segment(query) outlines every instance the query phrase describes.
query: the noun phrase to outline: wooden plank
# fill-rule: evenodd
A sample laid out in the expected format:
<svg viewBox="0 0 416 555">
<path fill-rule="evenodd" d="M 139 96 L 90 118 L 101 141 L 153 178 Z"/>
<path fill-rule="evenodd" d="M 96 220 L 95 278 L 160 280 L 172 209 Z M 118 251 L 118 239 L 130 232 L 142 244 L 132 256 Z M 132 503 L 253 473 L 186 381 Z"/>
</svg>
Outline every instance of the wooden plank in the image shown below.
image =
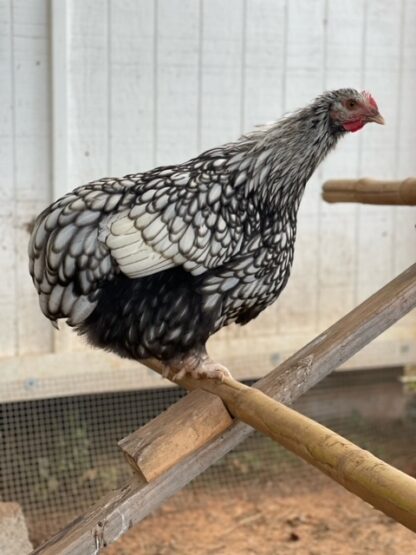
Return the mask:
<svg viewBox="0 0 416 555">
<path fill-rule="evenodd" d="M 156 418 L 121 440 L 119 445 L 132 468 L 149 483 L 204 445 L 217 437 L 232 424 L 232 418 L 219 397 L 211 393 L 200 390 L 195 390 L 170 407 Z"/>
<path fill-rule="evenodd" d="M 201 24 L 201 30 L 200 103 L 199 107 L 200 113 L 199 145 L 201 150 L 236 139 L 242 133 L 242 106 L 243 94 L 242 90 L 243 80 L 243 38 L 245 26 L 244 13 L 244 3 L 240 0 L 229 0 L 226 4 L 220 0 L 212 0 L 202 3 Z"/>
<path fill-rule="evenodd" d="M 183 162 L 188 158 L 197 154 L 198 59 L 199 29 L 199 3 L 192 0 L 160 0 L 156 3 L 155 26 L 155 37 L 157 41 L 155 61 L 156 82 L 155 141 L 155 154 L 154 165 L 162 165 Z"/>
<path fill-rule="evenodd" d="M 416 306 L 416 268 L 415 264 L 311 342 L 256 384 L 259 389 L 282 403 L 290 404 L 329 373 Z M 86 514 L 76 520 L 34 552 L 36 554 L 85 555 L 97 553 L 100 548 L 109 545 L 160 505 L 165 500 L 179 490 L 249 435 L 251 428 L 240 422 L 236 422 L 218 438 L 209 443 L 149 484 L 145 485 L 136 478 L 123 488 L 106 496 Z"/>
<path fill-rule="evenodd" d="M 15 134 L 14 91 L 15 82 L 14 77 L 15 64 L 14 59 L 14 31 L 12 6 L 9 1 L 1 0 L 0 5 L 0 77 L 2 85 L 0 89 L 0 168 L 2 177 L 0 185 L 0 191 L 3 201 L 0 207 L 0 265 L 2 273 L 2 278 L 0 284 L 0 305 L 3 316 L 0 322 L 0 352 L 5 356 L 11 356 L 17 353 L 18 348 L 17 325 L 17 298 L 15 276 L 16 255 L 15 242 L 15 230 L 13 224 L 16 212 L 15 199 Z"/>
<path fill-rule="evenodd" d="M 15 233 L 15 270 L 17 350 L 18 354 L 49 352 L 52 347 L 52 328 L 44 321 L 39 313 L 37 298 L 28 272 L 27 247 L 30 225 L 34 218 L 50 200 L 51 190 L 51 164 L 50 131 L 51 121 L 49 80 L 50 75 L 49 28 L 49 9 L 47 0 L 35 0 L 29 3 L 19 0 L 13 3 L 14 37 L 13 46 L 14 66 L 14 90 L 13 107 L 15 124 L 15 181 L 14 185 L 15 205 L 15 215 L 13 225 Z"/>
<path fill-rule="evenodd" d="M 284 23 L 286 2 L 282 0 L 247 0 L 247 7 L 245 11 L 245 52 L 242 61 L 244 74 L 244 85 L 242 113 L 243 117 L 242 125 L 243 131 L 252 130 L 254 126 L 278 119 L 284 111 L 283 89 L 285 57 L 285 30 Z"/>
<path fill-rule="evenodd" d="M 20 201 L 42 201 L 46 204 L 50 199 L 50 105 L 49 82 L 50 75 L 49 66 L 49 21 L 48 2 L 44 0 L 34 0 L 29 3 L 23 0 L 17 0 L 13 2 L 14 34 L 13 53 L 15 66 L 14 79 L 14 102 L 16 145 L 16 190 L 16 198 Z"/>
<path fill-rule="evenodd" d="M 108 174 L 109 128 L 109 41 L 108 2 L 104 0 L 76 0 L 68 3 L 68 42 L 71 46 L 67 63 L 68 79 L 68 178 L 71 188 Z"/>
<path fill-rule="evenodd" d="M 70 165 L 74 161 L 70 151 L 71 145 L 71 134 L 79 132 L 72 121 L 74 109 L 78 101 L 72 81 L 72 74 L 70 70 L 72 52 L 70 48 L 72 29 L 72 12 L 74 8 L 68 0 L 51 0 L 51 78 L 52 100 L 52 174 L 51 201 L 59 198 L 81 183 L 76 183 L 76 177 L 72 175 Z M 61 332 L 52 331 L 52 351 L 71 350 L 75 345 L 76 339 L 70 330 L 61 325 Z M 38 390 L 39 380 L 29 377 L 23 383 L 36 384 L 35 390 Z"/>
<path fill-rule="evenodd" d="M 338 205 L 334 209 L 319 201 L 318 208 L 318 237 L 319 244 L 318 255 L 317 314 L 316 318 L 318 329 L 324 329 L 354 307 L 354 281 L 356 269 L 356 259 L 355 250 L 357 231 L 357 207 L 349 205 Z M 360 0 L 353 0 L 343 4 L 341 10 L 338 2 L 327 2 L 326 10 L 324 65 L 325 72 L 323 90 L 337 89 L 341 86 L 359 86 L 362 70 L 362 60 L 364 13 L 364 3 Z M 359 136 L 350 134 L 344 137 L 337 147 L 326 159 L 320 168 L 318 173 L 319 183 L 331 177 L 341 176 L 356 177 L 358 172 L 359 151 L 361 147 Z"/>
<path fill-rule="evenodd" d="M 224 67 L 227 78 L 221 82 L 227 87 L 226 95 L 221 87 L 215 86 L 214 89 L 218 95 L 216 101 L 228 114 L 225 126 L 223 117 L 217 132 L 223 132 L 223 139 L 219 138 L 219 142 L 230 135 L 227 128 L 237 128 L 240 124 L 240 130 L 245 132 L 253 130 L 256 126 L 276 120 L 284 113 L 284 77 L 286 38 L 284 25 L 286 5 L 285 0 L 247 0 L 245 5 L 241 2 L 243 20 L 240 30 L 237 26 L 238 20 L 233 28 L 235 35 L 234 47 L 235 65 L 235 86 L 228 85 L 229 69 Z M 274 306 L 267 310 L 249 327 L 228 327 L 221 336 L 225 342 L 231 338 L 245 339 L 269 335 L 274 336 L 279 330 L 278 310 Z M 225 97 L 231 105 L 224 106 L 221 101 Z M 230 24 L 226 20 L 223 27 L 228 28 Z M 237 102 L 235 97 L 239 91 L 240 95 Z M 240 36 L 244 36 L 240 45 Z M 215 106 L 214 113 L 219 112 Z M 227 64 L 234 63 L 232 59 Z"/>
<path fill-rule="evenodd" d="M 67 109 L 67 117 L 57 123 L 67 126 L 61 132 L 66 134 L 66 144 L 62 145 L 66 152 L 58 151 L 56 161 L 60 179 L 53 196 L 59 196 L 67 186 L 70 190 L 89 181 L 109 174 L 109 136 L 110 132 L 109 109 L 109 3 L 105 0 L 74 0 L 61 6 L 53 12 L 58 19 L 58 30 L 66 25 L 66 40 L 56 43 L 58 59 L 54 67 L 55 72 L 54 83 L 62 76 L 58 68 L 60 59 L 65 61 L 65 83 L 56 92 L 67 97 L 56 99 L 56 108 Z M 70 351 L 86 349 L 86 343 L 63 324 L 60 332 L 54 332 L 54 347 L 56 351 Z M 61 139 L 60 135 L 55 135 L 57 141 Z"/>
<path fill-rule="evenodd" d="M 296 254 L 289 283 L 277 306 L 278 333 L 282 333 L 286 330 L 293 332 L 301 330 L 306 335 L 311 336 L 317 332 L 319 239 L 318 233 L 319 227 L 319 198 L 316 191 L 319 181 L 319 174 L 315 173 L 307 184 L 298 215 L 298 227 L 296 243 Z M 306 104 L 323 92 L 324 37 L 325 2 L 320 0 L 313 2 L 305 0 L 295 0 L 287 3 L 286 29 L 286 47 L 284 105 L 285 111 L 291 111 Z"/>
<path fill-rule="evenodd" d="M 14 165 L 13 161 L 14 151 L 14 133 L 13 129 L 14 125 L 13 100 L 14 89 L 13 68 L 13 28 L 11 3 L 7 0 L 0 0 L 0 76 L 2 84 L 0 88 L 0 116 L 1 120 L 0 133 L 0 169 L 2 177 L 0 184 L 0 192 L 2 199 L 2 215 L 4 215 L 4 207 L 6 203 L 11 203 L 14 199 Z M 10 204 L 7 209 L 10 211 Z"/>
<path fill-rule="evenodd" d="M 397 111 L 397 118 L 395 122 L 397 139 L 396 144 L 396 178 L 402 178 L 415 172 L 414 154 L 416 149 L 416 131 L 413 118 L 407 116 L 413 110 L 414 102 L 414 96 L 413 92 L 416 88 L 416 35 L 414 31 L 416 24 L 416 3 L 411 0 L 404 0 L 401 34 L 401 55 L 398 69 L 400 73 L 399 92 Z M 416 248 L 414 223 L 415 225 L 414 209 L 407 207 L 400 207 L 395 210 L 395 224 L 393 240 L 394 246 L 394 272 L 399 272 L 416 258 Z M 412 323 L 416 326 L 416 315 L 412 313 Z"/>
<path fill-rule="evenodd" d="M 52 100 L 52 145 L 53 149 L 52 170 L 52 198 L 56 199 L 62 196 L 71 189 L 72 182 L 69 175 L 68 158 L 68 149 L 69 131 L 68 127 L 69 95 L 70 82 L 68 70 L 69 59 L 69 48 L 70 12 L 68 0 L 51 0 L 51 70 Z"/>
<path fill-rule="evenodd" d="M 154 134 L 156 93 L 155 70 L 156 39 L 155 34 L 155 10 L 156 2 L 145 0 L 127 0 L 120 2 L 110 0 L 110 40 L 109 67 L 110 75 L 109 104 L 111 129 L 109 149 L 109 174 L 118 176 L 147 170 L 153 167 L 155 146 L 155 138 Z"/>
<path fill-rule="evenodd" d="M 400 53 L 400 30 L 402 4 L 398 4 L 393 10 L 389 0 L 368 0 L 367 5 L 363 54 L 364 58 L 364 66 L 362 87 L 369 90 L 377 100 L 381 114 L 386 118 L 386 126 L 383 130 L 376 125 L 368 125 L 361 135 L 361 142 L 359 176 L 371 176 L 382 179 L 395 179 L 395 148 L 398 137 L 395 125 L 398 116 L 397 109 L 399 103 L 398 92 Z M 392 240 L 394 227 L 394 211 L 390 208 L 363 206 L 359 205 L 358 210 L 358 232 L 356 248 L 357 254 L 356 297 L 355 302 L 359 302 L 394 276 L 393 263 L 395 245 Z M 387 78 L 390 86 L 385 86 Z M 390 125 L 392 130 L 387 132 Z"/>
<path fill-rule="evenodd" d="M 0 351 L 3 356 L 33 352 L 44 352 L 51 348 L 51 336 L 49 328 L 40 322 L 39 312 L 30 278 L 27 271 L 27 249 L 28 233 L 27 226 L 49 197 L 50 186 L 49 127 L 49 95 L 48 84 L 49 66 L 48 37 L 48 13 L 46 0 L 35 0 L 28 5 L 20 1 L 0 4 L 0 22 L 1 26 L 0 63 L 3 86 L 0 95 L 1 143 L 0 150 L 3 206 L 0 210 L 1 243 L 0 254 L 0 266 L 4 277 L 0 290 L 0 301 L 4 316 L 0 325 Z"/>
</svg>

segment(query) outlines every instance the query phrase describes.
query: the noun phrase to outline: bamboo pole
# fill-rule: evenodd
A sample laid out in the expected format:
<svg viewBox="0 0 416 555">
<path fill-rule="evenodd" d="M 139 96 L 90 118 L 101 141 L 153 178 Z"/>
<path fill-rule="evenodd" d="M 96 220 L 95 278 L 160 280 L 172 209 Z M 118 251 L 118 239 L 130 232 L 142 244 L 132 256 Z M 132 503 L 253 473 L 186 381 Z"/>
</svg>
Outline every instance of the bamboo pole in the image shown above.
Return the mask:
<svg viewBox="0 0 416 555">
<path fill-rule="evenodd" d="M 394 205 L 416 205 L 416 178 L 410 178 L 400 181 L 377 180 L 366 178 L 356 180 L 350 179 L 330 180 L 324 183 L 322 196 L 324 200 L 330 203 L 343 202 L 349 202 L 371 204 Z"/>
<path fill-rule="evenodd" d="M 35 551 L 36 555 L 97 555 L 101 548 L 114 542 L 131 527 L 142 520 L 175 493 L 244 440 L 253 430 L 241 421 L 234 421 L 232 425 L 216 438 L 212 440 L 149 483 L 145 483 L 136 476 L 118 490 L 110 492 L 83 515 L 76 519 Z M 282 403 L 290 404 L 341 364 L 347 360 L 416 306 L 416 264 L 414 264 L 295 354 L 257 383 L 256 387 Z M 219 388 L 229 387 L 225 384 L 219 384 Z"/>
</svg>

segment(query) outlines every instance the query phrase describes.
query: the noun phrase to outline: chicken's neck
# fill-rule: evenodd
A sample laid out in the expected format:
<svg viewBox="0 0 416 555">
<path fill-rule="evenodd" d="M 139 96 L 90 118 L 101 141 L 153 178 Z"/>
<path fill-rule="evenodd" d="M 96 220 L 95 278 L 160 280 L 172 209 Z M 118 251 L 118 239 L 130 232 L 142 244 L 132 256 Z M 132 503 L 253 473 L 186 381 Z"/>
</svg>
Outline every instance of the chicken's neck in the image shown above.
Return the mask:
<svg viewBox="0 0 416 555">
<path fill-rule="evenodd" d="M 245 161 L 245 170 L 250 177 L 246 182 L 246 195 L 251 197 L 259 209 L 269 212 L 276 212 L 288 211 L 296 213 L 307 182 L 319 164 L 336 144 L 338 140 L 344 133 L 334 127 L 328 115 L 328 107 L 313 105 L 286 117 L 241 139 L 241 147 L 246 150 L 246 154 L 250 162 Z"/>
</svg>

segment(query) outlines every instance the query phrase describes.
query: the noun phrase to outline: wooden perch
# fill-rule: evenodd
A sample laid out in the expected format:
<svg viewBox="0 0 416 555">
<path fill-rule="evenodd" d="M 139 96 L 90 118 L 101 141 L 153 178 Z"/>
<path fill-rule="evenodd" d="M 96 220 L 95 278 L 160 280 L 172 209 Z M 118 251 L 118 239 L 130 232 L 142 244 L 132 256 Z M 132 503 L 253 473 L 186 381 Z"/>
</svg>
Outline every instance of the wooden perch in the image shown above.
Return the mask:
<svg viewBox="0 0 416 555">
<path fill-rule="evenodd" d="M 185 457 L 219 435 L 232 424 L 232 418 L 219 397 L 210 393 L 198 389 L 171 406 L 157 417 L 120 441 L 119 445 L 133 469 L 148 482 L 159 476 Z"/>
<path fill-rule="evenodd" d="M 323 199 L 329 203 L 344 202 L 390 205 L 416 205 L 416 178 L 408 178 L 402 181 L 384 181 L 365 178 L 355 180 L 330 180 L 323 184 Z"/>
<path fill-rule="evenodd" d="M 147 485 L 136 476 L 123 487 L 106 495 L 84 515 L 78 518 L 33 553 L 40 555 L 95 555 L 104 547 L 114 542 L 132 526 L 139 522 L 158 507 L 164 501 L 178 491 L 246 438 L 252 430 L 249 426 L 237 420 L 219 436 L 204 445 Z M 347 360 L 416 306 L 416 263 L 328 329 L 256 384 L 257 388 L 284 404 L 290 404 L 332 371 Z M 231 387 L 225 383 L 218 386 L 218 390 Z M 191 382 L 183 380 L 184 385 L 191 386 Z M 201 381 L 198 385 L 206 385 Z"/>
<path fill-rule="evenodd" d="M 231 378 L 226 378 L 219 388 L 214 382 L 210 384 L 209 389 L 218 393 L 233 416 L 266 435 L 317 468 L 349 490 L 407 527 L 416 532 L 416 480 L 391 466 L 327 428 L 302 415 L 269 397 L 259 390 L 245 386 Z M 186 398 L 173 405 L 176 409 L 176 421 L 171 410 L 168 428 L 164 429 L 167 414 L 163 413 L 137 432 L 145 430 L 146 443 L 143 449 L 144 457 L 136 457 L 134 466 L 140 475 L 144 474 L 142 462 L 148 474 L 160 475 L 160 457 L 156 456 L 153 461 L 146 455 L 148 451 L 152 452 L 152 444 L 156 444 L 156 455 L 162 443 L 170 447 L 179 445 L 185 433 L 180 427 L 184 425 L 187 430 L 192 429 L 193 412 L 200 400 L 200 390 L 195 390 Z M 164 449 L 163 468 L 173 467 L 183 457 L 184 448 L 178 452 L 174 449 Z M 212 420 L 205 421 L 205 427 L 218 429 L 215 417 L 229 416 L 225 408 L 221 411 L 219 406 L 218 413 L 212 415 Z M 200 437 L 194 445 L 188 443 L 189 454 L 196 451 L 200 444 Z M 130 439 L 127 443 L 127 453 L 132 448 Z M 135 454 L 140 453 L 141 438 Z M 196 402 L 188 402 L 191 397 L 195 397 Z M 126 445 L 122 443 L 124 450 Z"/>
</svg>

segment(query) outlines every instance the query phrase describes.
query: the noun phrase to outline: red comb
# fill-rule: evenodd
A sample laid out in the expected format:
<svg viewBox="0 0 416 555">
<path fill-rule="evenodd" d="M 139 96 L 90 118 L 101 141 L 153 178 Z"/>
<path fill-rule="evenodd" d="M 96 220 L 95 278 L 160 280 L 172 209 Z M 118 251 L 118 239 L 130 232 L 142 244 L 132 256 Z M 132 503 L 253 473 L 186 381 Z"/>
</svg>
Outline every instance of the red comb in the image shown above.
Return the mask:
<svg viewBox="0 0 416 555">
<path fill-rule="evenodd" d="M 363 92 L 362 90 L 362 95 L 367 99 L 369 103 L 373 108 L 378 109 L 378 108 L 377 104 L 375 100 L 369 92 L 364 90 Z"/>
</svg>

